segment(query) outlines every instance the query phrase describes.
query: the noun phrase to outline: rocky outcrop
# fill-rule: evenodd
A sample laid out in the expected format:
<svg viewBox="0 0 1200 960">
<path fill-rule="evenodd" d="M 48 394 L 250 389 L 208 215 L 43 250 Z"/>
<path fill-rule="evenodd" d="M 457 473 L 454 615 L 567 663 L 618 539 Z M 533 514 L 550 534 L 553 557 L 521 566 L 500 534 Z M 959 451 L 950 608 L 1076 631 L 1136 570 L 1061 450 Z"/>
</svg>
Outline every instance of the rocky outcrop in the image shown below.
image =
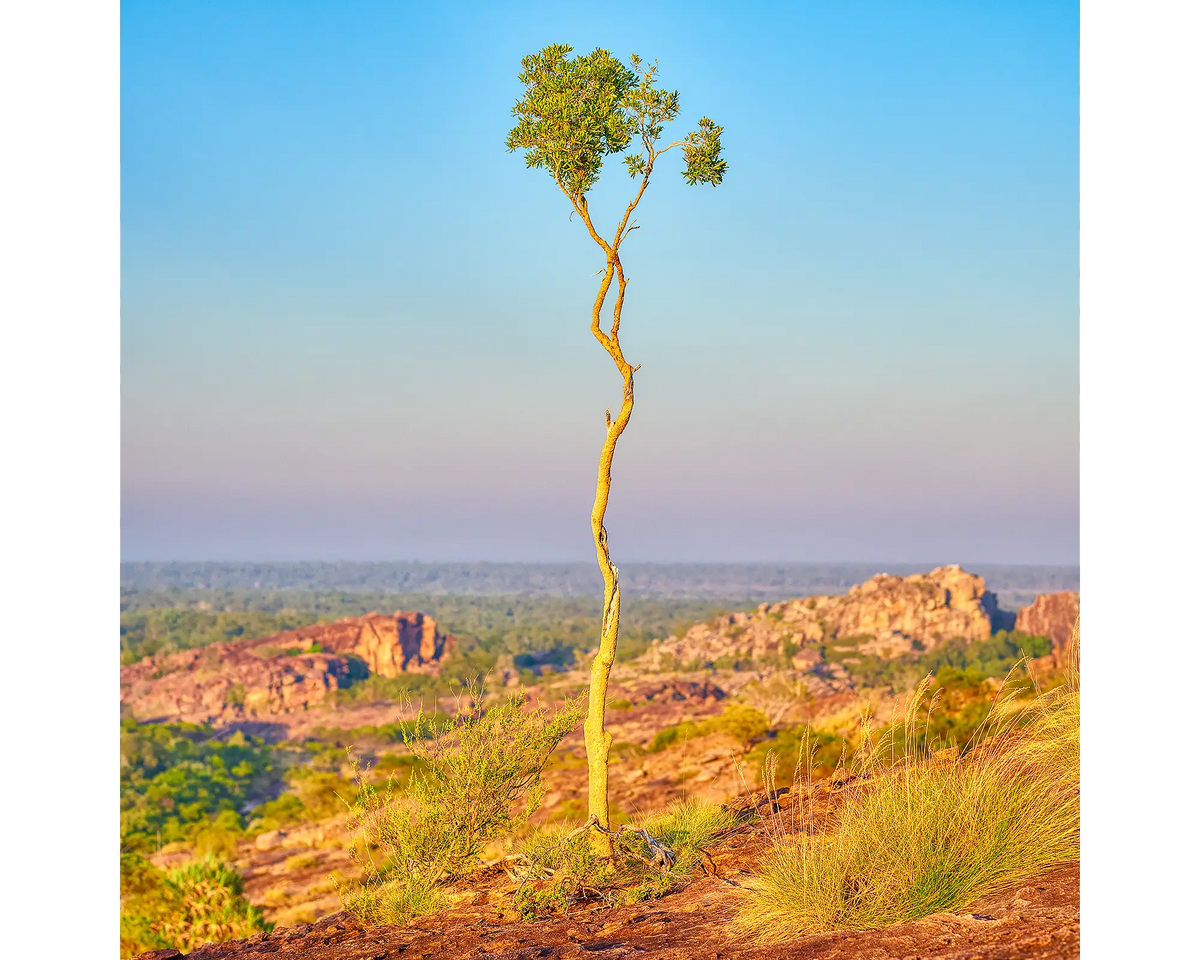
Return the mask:
<svg viewBox="0 0 1200 960">
<path fill-rule="evenodd" d="M 816 646 L 833 640 L 858 638 L 860 651 L 886 658 L 933 648 L 950 639 L 985 640 L 1003 623 L 1004 616 L 982 578 L 966 572 L 959 566 L 954 565 L 903 578 L 882 573 L 838 596 L 819 596 L 761 605 L 755 613 L 733 613 L 691 628 L 683 637 L 657 641 L 644 656 L 644 661 L 652 670 L 675 664 L 773 660 L 802 669 L 812 669 Z"/>
<path fill-rule="evenodd" d="M 665 682 L 639 684 L 630 688 L 629 699 L 634 705 L 655 702 L 693 702 L 701 704 L 715 703 L 727 698 L 726 692 L 716 685 L 706 680 L 702 682 L 673 680 Z"/>
<path fill-rule="evenodd" d="M 122 669 L 121 708 L 139 720 L 205 723 L 265 718 L 309 709 L 323 703 L 332 691 L 350 682 L 351 666 L 345 657 L 321 653 L 261 658 L 252 651 L 222 644 L 175 655 L 163 666 L 151 658 Z M 161 673 L 162 666 L 170 667 L 169 672 Z"/>
<path fill-rule="evenodd" d="M 435 621 L 421 613 L 396 613 L 390 617 L 375 613 L 233 643 L 223 643 L 160 657 L 149 657 L 121 669 L 121 711 L 142 720 L 209 722 L 263 719 L 318 707 L 335 691 L 366 671 L 390 678 L 407 673 L 439 674 L 444 657 L 456 647 L 455 637 L 440 634 Z"/>
<path fill-rule="evenodd" d="M 1037 596 L 1033 603 L 1019 611 L 1017 615 L 1015 629 L 1034 636 L 1043 636 L 1050 640 L 1056 651 L 1066 647 L 1070 640 L 1080 613 L 1080 595 L 1076 592 L 1065 591 Z"/>
</svg>

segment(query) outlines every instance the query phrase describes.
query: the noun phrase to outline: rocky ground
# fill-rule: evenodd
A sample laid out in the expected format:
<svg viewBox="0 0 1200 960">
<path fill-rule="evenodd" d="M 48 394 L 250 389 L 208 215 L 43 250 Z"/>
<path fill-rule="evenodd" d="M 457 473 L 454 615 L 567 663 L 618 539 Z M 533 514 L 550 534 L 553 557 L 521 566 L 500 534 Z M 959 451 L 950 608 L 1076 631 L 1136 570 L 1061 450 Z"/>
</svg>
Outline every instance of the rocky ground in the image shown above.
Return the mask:
<svg viewBox="0 0 1200 960">
<path fill-rule="evenodd" d="M 838 933 L 766 949 L 740 943 L 727 932 L 740 877 L 764 843 L 761 834 L 748 827 L 713 849 L 713 864 L 724 879 L 700 875 L 666 897 L 634 907 L 587 906 L 565 917 L 530 925 L 511 917 L 511 893 L 503 876 L 461 892 L 452 910 L 404 928 L 364 928 L 342 912 L 329 874 L 356 875 L 347 852 L 350 840 L 340 819 L 296 826 L 240 841 L 233 860 L 246 882 L 246 894 L 278 927 L 271 935 L 201 948 L 190 955 L 198 960 L 239 960 L 279 953 L 333 960 L 394 957 L 562 957 L 575 955 L 673 957 L 1063 957 L 1078 955 L 1078 869 L 1065 866 L 1020 888 L 984 899 L 959 915 L 943 915 L 884 931 Z M 695 626 L 683 636 L 657 642 L 639 662 L 616 666 L 609 691 L 608 729 L 613 735 L 612 809 L 637 819 L 687 795 L 725 803 L 756 784 L 758 770 L 747 768 L 745 743 L 726 732 L 697 735 L 654 752 L 649 749 L 656 734 L 685 720 L 700 721 L 721 713 L 733 697 L 762 711 L 773 725 L 828 721 L 840 735 L 842 713 L 852 725 L 869 700 L 880 717 L 895 703 L 877 691 L 852 688 L 841 665 L 822 660 L 819 638 L 873 636 L 871 652 L 884 656 L 935 645 L 947 636 L 987 637 L 997 625 L 996 604 L 981 579 L 952 566 L 902 579 L 880 575 L 842 596 L 795 600 Z M 402 720 L 399 703 L 339 703 L 329 696 L 350 651 L 383 676 L 436 670 L 442 651 L 452 644 L 427 617 L 400 614 L 368 617 L 177 655 L 169 662 L 150 659 L 123 669 L 123 708 L 140 707 L 140 717 L 205 720 L 277 743 Z M 584 818 L 587 772 L 580 730 L 566 739 L 546 770 L 544 803 L 531 823 Z M 1018 629 L 1035 630 L 1061 646 L 1079 614 L 1077 593 L 1043 596 L 1016 619 Z M 577 668 L 565 673 L 539 672 L 535 695 L 551 702 L 586 688 L 587 671 Z M 169 868 L 191 855 L 184 850 L 157 855 L 158 865 Z M 320 634 L 321 653 L 292 653 Z M 753 669 L 728 670 L 721 661 L 752 661 Z M 704 671 L 687 667 L 696 661 L 712 665 Z"/>
<path fill-rule="evenodd" d="M 1072 958 L 1080 955 L 1079 863 L 1064 864 L 1022 883 L 981 898 L 960 912 L 937 914 L 912 923 L 874 931 L 838 931 L 766 946 L 744 942 L 731 928 L 744 876 L 767 842 L 762 824 L 744 824 L 713 845 L 710 858 L 693 876 L 660 899 L 614 908 L 604 903 L 582 904 L 567 914 L 535 922 L 522 922 L 512 909 L 513 883 L 497 867 L 481 872 L 452 893 L 452 907 L 404 926 L 367 927 L 340 911 L 311 924 L 301 923 L 243 940 L 203 946 L 188 955 L 191 960 L 248 960 L 285 955 L 322 960 L 384 960 L 388 958 L 479 958 L 485 960 L 582 957 L 623 958 L 711 958 L 715 960 L 766 960 L 770 958 L 816 958 L 979 960 L 1006 958 Z M 143 954 L 141 960 L 168 960 L 181 956 L 176 950 Z"/>
<path fill-rule="evenodd" d="M 659 731 L 685 720 L 699 720 L 719 714 L 730 698 L 722 688 L 705 679 L 631 680 L 615 683 L 610 691 L 623 708 L 609 711 L 609 729 L 614 737 L 614 765 L 609 789 L 613 809 L 635 818 L 666 808 L 672 801 L 691 795 L 722 804 L 756 784 L 757 772 L 744 763 L 745 744 L 723 732 L 693 738 L 652 753 L 641 753 Z M 245 879 L 247 896 L 273 922 L 284 925 L 317 920 L 341 909 L 329 877 L 335 870 L 347 878 L 358 876 L 347 851 L 351 841 L 342 816 L 324 822 L 299 824 L 240 841 L 233 861 Z M 544 776 L 546 791 L 541 808 L 531 820 L 533 826 L 564 818 L 582 822 L 585 817 L 587 770 L 581 730 L 571 734 L 554 756 Z M 248 733 L 298 739 L 313 728 L 334 725 L 345 728 L 396 721 L 396 704 L 381 704 L 333 714 L 322 710 L 284 716 L 290 724 L 242 724 Z M 188 849 L 171 849 L 151 859 L 166 870 L 178 866 L 192 856 Z M 556 678 L 570 687 L 571 675 Z"/>
</svg>

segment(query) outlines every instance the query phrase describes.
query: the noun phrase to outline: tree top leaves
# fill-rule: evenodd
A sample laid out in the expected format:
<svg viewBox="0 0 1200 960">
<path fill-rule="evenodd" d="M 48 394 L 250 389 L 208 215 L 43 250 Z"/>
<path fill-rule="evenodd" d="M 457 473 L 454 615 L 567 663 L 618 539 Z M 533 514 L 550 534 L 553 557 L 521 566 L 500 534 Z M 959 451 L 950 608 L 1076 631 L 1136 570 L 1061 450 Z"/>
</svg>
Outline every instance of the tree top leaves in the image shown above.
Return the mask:
<svg viewBox="0 0 1200 960">
<path fill-rule="evenodd" d="M 658 66 L 631 55 L 628 65 L 601 48 L 572 58 L 572 46 L 557 43 L 523 59 L 519 78 L 526 90 L 512 110 L 517 121 L 505 141 L 510 153 L 523 148 L 527 167 L 546 169 L 562 190 L 577 202 L 597 183 L 605 156 L 624 152 L 638 139 L 641 149 L 622 158 L 631 177 L 648 177 L 657 156 L 677 145 L 683 148 L 685 160 L 684 180 L 690 185 L 699 183 L 720 184 L 727 166 L 721 155 L 721 128 L 705 117 L 685 139 L 661 148 L 657 145 L 666 124 L 678 118 L 680 93 L 657 87 Z"/>
<path fill-rule="evenodd" d="M 702 117 L 698 124 L 698 130 L 689 133 L 682 144 L 686 166 L 682 173 L 686 182 L 690 185 L 706 183 L 715 187 L 721 183 L 727 166 L 726 161 L 720 157 L 722 149 L 720 137 L 724 128 L 717 125 L 707 117 Z"/>
</svg>

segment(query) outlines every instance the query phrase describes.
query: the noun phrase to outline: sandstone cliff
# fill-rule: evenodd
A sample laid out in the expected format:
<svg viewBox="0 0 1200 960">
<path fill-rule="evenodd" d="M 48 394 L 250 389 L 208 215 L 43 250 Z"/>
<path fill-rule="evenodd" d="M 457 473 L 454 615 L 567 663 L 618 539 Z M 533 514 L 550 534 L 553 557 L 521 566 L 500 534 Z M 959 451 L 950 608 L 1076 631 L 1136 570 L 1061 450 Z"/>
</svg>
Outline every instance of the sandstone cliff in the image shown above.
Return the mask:
<svg viewBox="0 0 1200 960">
<path fill-rule="evenodd" d="M 1080 593 L 1066 591 L 1038 596 L 1033 603 L 1017 612 L 1016 629 L 1021 632 L 1045 637 L 1051 641 L 1056 651 L 1066 646 L 1070 639 L 1080 614 Z"/>
<path fill-rule="evenodd" d="M 152 657 L 122 670 L 121 706 L 139 720 L 209 723 L 221 720 L 262 719 L 306 709 L 321 704 L 332 691 L 350 681 L 350 665 L 344 657 L 319 653 L 295 656 L 259 657 L 252 651 L 221 644 L 164 658 L 170 662 L 159 666 Z M 169 672 L 158 672 L 164 666 Z"/>
<path fill-rule="evenodd" d="M 672 663 L 713 662 L 726 657 L 735 661 L 782 658 L 798 669 L 812 668 L 817 644 L 841 638 L 861 637 L 860 651 L 889 659 L 915 650 L 932 649 L 950 639 L 984 640 L 1003 624 L 1003 615 L 981 577 L 970 574 L 955 564 L 904 578 L 881 573 L 840 596 L 820 596 L 762 605 L 753 614 L 735 613 L 691 628 L 684 637 L 657 641 L 642 659 L 654 670 Z"/>
<path fill-rule="evenodd" d="M 193 722 L 209 722 L 267 718 L 317 707 L 335 690 L 348 685 L 354 672 L 364 663 L 368 671 L 390 678 L 406 673 L 439 674 L 444 657 L 455 648 L 455 638 L 438 632 L 436 622 L 421 613 L 396 613 L 390 617 L 375 613 L 231 643 L 222 643 L 161 657 L 149 657 L 121 669 L 121 708 L 141 720 L 154 719 Z"/>
<path fill-rule="evenodd" d="M 454 638 L 439 633 L 435 619 L 418 612 L 397 612 L 390 616 L 375 613 L 288 631 L 251 641 L 255 645 L 270 645 L 286 649 L 294 647 L 306 648 L 317 642 L 324 652 L 355 655 L 364 661 L 371 672 L 387 677 L 395 677 L 404 672 L 439 674 L 442 657 L 455 645 Z"/>
</svg>

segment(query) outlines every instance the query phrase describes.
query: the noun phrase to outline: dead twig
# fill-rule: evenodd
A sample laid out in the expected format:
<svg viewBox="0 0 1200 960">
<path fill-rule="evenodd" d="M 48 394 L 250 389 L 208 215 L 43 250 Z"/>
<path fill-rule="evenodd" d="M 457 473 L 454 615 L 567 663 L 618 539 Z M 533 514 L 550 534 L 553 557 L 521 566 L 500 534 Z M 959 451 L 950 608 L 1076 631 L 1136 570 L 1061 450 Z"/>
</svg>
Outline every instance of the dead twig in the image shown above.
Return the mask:
<svg viewBox="0 0 1200 960">
<path fill-rule="evenodd" d="M 631 851 L 634 855 L 647 862 L 660 867 L 663 873 L 667 873 L 675 865 L 677 858 L 676 854 L 650 834 L 648 830 L 627 824 L 622 824 L 615 830 L 605 829 L 593 816 L 584 827 L 592 827 L 604 834 L 615 837 L 624 834 L 633 834 L 641 837 L 651 851 L 652 857 L 647 859 L 635 851 Z"/>
</svg>

